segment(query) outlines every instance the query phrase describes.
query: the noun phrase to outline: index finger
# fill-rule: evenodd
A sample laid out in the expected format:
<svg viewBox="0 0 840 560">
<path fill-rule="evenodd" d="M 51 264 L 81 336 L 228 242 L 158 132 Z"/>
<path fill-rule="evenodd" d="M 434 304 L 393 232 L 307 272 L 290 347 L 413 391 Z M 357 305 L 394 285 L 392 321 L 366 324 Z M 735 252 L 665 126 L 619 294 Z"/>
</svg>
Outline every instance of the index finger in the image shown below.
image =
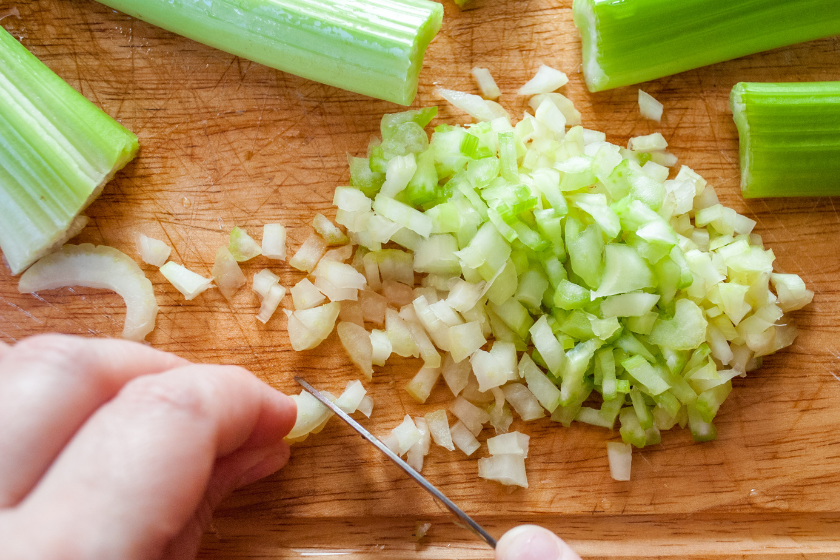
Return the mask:
<svg viewBox="0 0 840 560">
<path fill-rule="evenodd" d="M 186 360 L 136 343 L 112 339 L 92 339 L 60 335 L 42 335 L 23 340 L 14 346 L 0 346 L 0 427 L 0 489 L 0 508 L 17 504 L 34 486 L 61 450 L 90 415 L 104 403 L 113 398 L 125 383 L 141 375 L 157 373 L 187 364 Z"/>
</svg>

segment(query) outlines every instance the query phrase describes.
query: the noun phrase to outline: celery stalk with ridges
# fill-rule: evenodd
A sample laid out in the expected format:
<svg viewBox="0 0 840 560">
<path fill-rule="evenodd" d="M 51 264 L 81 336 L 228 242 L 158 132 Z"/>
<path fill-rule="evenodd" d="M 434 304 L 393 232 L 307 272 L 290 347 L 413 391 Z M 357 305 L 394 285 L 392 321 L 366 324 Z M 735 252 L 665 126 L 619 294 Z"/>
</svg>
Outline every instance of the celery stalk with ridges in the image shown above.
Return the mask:
<svg viewBox="0 0 840 560">
<path fill-rule="evenodd" d="M 194 0 L 99 0 L 104 4 L 155 25 L 213 47 L 298 76 L 358 93 L 404 105 L 410 105 L 415 95 L 425 49 L 440 28 L 443 12 L 441 4 L 427 0 L 216 0 L 209 2 Z"/>
<path fill-rule="evenodd" d="M 840 82 L 800 83 L 742 83 L 736 84 L 731 93 L 730 101 L 740 140 L 741 187 L 744 198 L 800 196 L 840 196 Z"/>
<path fill-rule="evenodd" d="M 83 227 L 86 219 L 79 214 L 93 201 L 113 175 L 133 158 L 139 148 L 137 138 L 57 76 L 7 32 L 0 27 L 0 248 L 14 275 L 18 274 L 39 258 L 65 242 Z"/>
<path fill-rule="evenodd" d="M 840 12 L 836 0 L 672 0 L 573 0 L 574 21 L 582 36 L 585 80 L 590 91 L 599 91 L 642 82 L 771 49 L 840 34 Z"/>
</svg>

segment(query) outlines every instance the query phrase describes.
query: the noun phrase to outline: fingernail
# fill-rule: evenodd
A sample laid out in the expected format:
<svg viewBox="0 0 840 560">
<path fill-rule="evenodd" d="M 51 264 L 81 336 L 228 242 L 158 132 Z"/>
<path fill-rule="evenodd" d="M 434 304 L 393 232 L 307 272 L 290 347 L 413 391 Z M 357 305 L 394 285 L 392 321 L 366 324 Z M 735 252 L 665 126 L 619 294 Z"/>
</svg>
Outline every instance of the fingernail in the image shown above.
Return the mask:
<svg viewBox="0 0 840 560">
<path fill-rule="evenodd" d="M 236 488 L 242 487 L 275 473 L 287 463 L 289 456 L 289 448 L 285 443 L 279 448 L 273 448 L 262 453 L 254 456 L 254 465 L 246 470 L 237 483 Z"/>
<path fill-rule="evenodd" d="M 570 560 L 578 558 L 559 538 L 547 530 L 537 526 L 523 526 L 512 530 L 504 536 L 497 551 L 497 559 L 502 560 Z"/>
</svg>

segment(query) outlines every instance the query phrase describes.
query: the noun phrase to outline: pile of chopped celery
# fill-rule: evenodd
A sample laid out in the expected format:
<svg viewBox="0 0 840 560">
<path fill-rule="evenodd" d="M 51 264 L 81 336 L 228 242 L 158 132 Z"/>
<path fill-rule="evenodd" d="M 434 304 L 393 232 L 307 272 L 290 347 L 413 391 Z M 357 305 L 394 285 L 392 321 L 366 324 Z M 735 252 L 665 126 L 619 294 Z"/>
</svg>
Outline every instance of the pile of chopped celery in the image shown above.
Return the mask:
<svg viewBox="0 0 840 560">
<path fill-rule="evenodd" d="M 752 231 L 756 222 L 720 204 L 713 187 L 688 167 L 674 168 L 676 161 L 661 133 L 631 139 L 627 148 L 608 143 L 604 134 L 578 125 L 580 116 L 566 97 L 550 91 L 565 83 L 548 68 L 529 90 L 533 112 L 514 125 L 501 106 L 474 95 L 444 90 L 440 93 L 480 121 L 466 126 L 438 125 L 430 139 L 424 129 L 436 114 L 436 107 L 386 115 L 381 122 L 382 140 L 371 143 L 366 157 L 350 159 L 351 185 L 335 189 L 336 218 L 355 248 L 338 258 L 320 259 L 328 242 L 315 233 L 293 258 L 315 278 L 299 284 L 309 303 L 289 313 L 289 334 L 295 350 L 313 348 L 336 327 L 348 355 L 369 381 L 392 354 L 422 358 L 423 365 L 404 389 L 423 404 L 442 376 L 454 400 L 448 410 L 458 421 L 450 427 L 445 409 L 428 414 L 420 425 L 409 417 L 386 439 L 397 452 L 411 454 L 414 445 L 428 448 L 426 431 L 438 445 L 471 454 L 481 447 L 477 437 L 489 424 L 498 435 L 508 432 L 515 414 L 527 423 L 547 416 L 565 427 L 576 421 L 619 431 L 623 442 L 639 448 L 660 443 L 662 430 L 687 426 L 696 442 L 716 438 L 715 417 L 732 388 L 732 379 L 759 367 L 763 357 L 792 344 L 797 332 L 783 313 L 806 306 L 814 295 L 797 275 L 773 272 L 774 255 Z M 502 459 L 482 460 L 481 476 L 526 487 L 521 453 L 504 453 Z M 610 450 L 617 478 L 629 479 L 629 447 Z"/>
</svg>

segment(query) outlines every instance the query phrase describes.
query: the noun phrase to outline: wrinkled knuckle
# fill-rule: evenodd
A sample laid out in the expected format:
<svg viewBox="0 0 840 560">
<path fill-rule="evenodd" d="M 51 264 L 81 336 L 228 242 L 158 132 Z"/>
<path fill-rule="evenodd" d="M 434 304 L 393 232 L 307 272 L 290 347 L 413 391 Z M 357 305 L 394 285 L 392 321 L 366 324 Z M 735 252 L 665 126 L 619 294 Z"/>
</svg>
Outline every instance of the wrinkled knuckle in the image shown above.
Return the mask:
<svg viewBox="0 0 840 560">
<path fill-rule="evenodd" d="M 134 407 L 159 413 L 183 415 L 200 418 L 207 416 L 209 412 L 206 391 L 201 382 L 189 382 L 183 375 L 175 374 L 162 374 L 153 376 L 146 376 L 135 379 L 128 383 L 122 391 L 123 395 Z"/>
</svg>

